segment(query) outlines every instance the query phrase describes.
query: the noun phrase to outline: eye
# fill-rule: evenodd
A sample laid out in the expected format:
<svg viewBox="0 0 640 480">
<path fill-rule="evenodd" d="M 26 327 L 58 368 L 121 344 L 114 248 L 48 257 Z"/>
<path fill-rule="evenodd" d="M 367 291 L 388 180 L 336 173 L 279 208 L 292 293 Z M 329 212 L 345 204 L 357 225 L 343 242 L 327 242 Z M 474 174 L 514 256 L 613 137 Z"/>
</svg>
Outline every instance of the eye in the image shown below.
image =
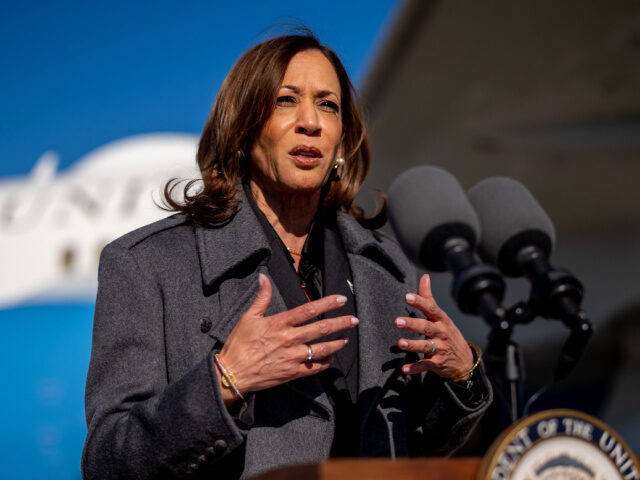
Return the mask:
<svg viewBox="0 0 640 480">
<path fill-rule="evenodd" d="M 325 100 L 320 101 L 319 106 L 323 109 L 330 112 L 335 113 L 339 112 L 339 108 L 338 104 L 330 100 Z"/>
<path fill-rule="evenodd" d="M 296 98 L 290 95 L 283 95 L 276 98 L 276 104 L 279 106 L 290 106 L 294 105 L 296 102 Z"/>
</svg>

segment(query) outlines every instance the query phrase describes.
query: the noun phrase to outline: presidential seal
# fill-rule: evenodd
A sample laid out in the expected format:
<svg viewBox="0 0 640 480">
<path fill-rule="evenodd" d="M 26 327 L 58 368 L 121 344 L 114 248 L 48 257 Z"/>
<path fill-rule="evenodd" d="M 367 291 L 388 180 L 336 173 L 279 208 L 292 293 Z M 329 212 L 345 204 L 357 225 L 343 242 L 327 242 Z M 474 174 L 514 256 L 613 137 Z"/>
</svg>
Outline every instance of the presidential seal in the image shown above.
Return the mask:
<svg viewBox="0 0 640 480">
<path fill-rule="evenodd" d="M 600 420 L 578 411 L 557 409 L 540 412 L 525 418 L 511 426 L 493 443 L 484 459 L 478 475 L 478 480 L 611 480 L 615 479 L 640 480 L 640 463 L 628 446 L 612 429 Z"/>
</svg>

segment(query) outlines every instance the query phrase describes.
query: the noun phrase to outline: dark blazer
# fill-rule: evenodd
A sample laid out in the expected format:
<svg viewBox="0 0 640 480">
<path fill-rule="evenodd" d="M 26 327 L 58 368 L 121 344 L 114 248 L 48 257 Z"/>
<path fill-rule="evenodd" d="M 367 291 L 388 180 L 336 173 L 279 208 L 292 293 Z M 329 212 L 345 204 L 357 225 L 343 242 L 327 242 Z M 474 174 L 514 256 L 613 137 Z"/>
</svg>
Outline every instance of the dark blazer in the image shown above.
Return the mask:
<svg viewBox="0 0 640 480">
<path fill-rule="evenodd" d="M 88 432 L 82 458 L 82 471 L 84 478 L 178 478 L 186 475 L 228 479 L 246 477 L 287 464 L 321 461 L 329 456 L 334 430 L 334 413 L 317 376 L 303 378 L 255 394 L 243 423 L 229 413 L 221 398 L 212 358 L 256 294 L 258 272 L 270 275 L 265 265 L 271 250 L 257 219 L 240 191 L 240 210 L 230 221 L 216 228 L 194 225 L 186 215 L 175 215 L 130 233 L 108 245 L 102 252 L 94 324 L 92 352 L 86 387 L 86 409 Z M 337 221 L 352 273 L 358 318 L 359 354 L 360 451 L 362 456 L 407 456 L 449 453 L 461 444 L 492 398 L 489 388 L 486 402 L 472 409 L 459 400 L 449 384 L 433 374 L 406 376 L 399 371 L 408 356 L 395 347 L 399 338 L 409 333 L 393 326 L 396 316 L 416 314 L 404 303 L 405 293 L 417 291 L 415 271 L 394 241 L 381 232 L 365 230 L 346 212 L 337 212 Z M 272 281 L 273 297 L 267 316 L 286 309 L 282 298 Z"/>
</svg>

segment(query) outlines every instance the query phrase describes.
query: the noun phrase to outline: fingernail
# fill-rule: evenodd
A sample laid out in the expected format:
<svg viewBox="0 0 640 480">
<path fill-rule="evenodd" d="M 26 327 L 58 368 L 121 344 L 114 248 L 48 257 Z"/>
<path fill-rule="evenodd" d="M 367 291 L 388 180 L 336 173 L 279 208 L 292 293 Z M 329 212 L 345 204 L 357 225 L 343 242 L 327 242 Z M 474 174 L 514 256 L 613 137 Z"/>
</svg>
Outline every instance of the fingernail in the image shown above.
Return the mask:
<svg viewBox="0 0 640 480">
<path fill-rule="evenodd" d="M 264 274 L 259 274 L 258 280 L 260 288 L 261 286 L 262 288 L 265 284 L 265 278 Z"/>
<path fill-rule="evenodd" d="M 407 302 L 413 303 L 415 300 L 415 296 L 412 294 L 406 294 L 406 296 L 405 297 Z"/>
<path fill-rule="evenodd" d="M 359 319 L 355 317 L 352 317 L 351 320 L 351 324 L 354 325 L 354 326 L 359 324 Z"/>
<path fill-rule="evenodd" d="M 403 373 L 407 374 L 410 373 L 410 368 L 407 366 L 406 366 L 402 368 Z"/>
<path fill-rule="evenodd" d="M 401 347 L 405 347 L 408 346 L 408 342 L 405 340 L 401 340 L 400 339 L 399 344 Z"/>
<path fill-rule="evenodd" d="M 348 338 L 344 338 L 344 342 L 346 345 L 349 341 L 349 339 Z"/>
<path fill-rule="evenodd" d="M 346 303 L 347 299 L 347 297 L 340 295 L 336 298 L 336 301 L 337 303 L 342 305 Z"/>
<path fill-rule="evenodd" d="M 396 325 L 399 327 L 405 326 L 406 325 L 406 321 L 403 319 L 400 318 L 396 319 Z"/>
</svg>

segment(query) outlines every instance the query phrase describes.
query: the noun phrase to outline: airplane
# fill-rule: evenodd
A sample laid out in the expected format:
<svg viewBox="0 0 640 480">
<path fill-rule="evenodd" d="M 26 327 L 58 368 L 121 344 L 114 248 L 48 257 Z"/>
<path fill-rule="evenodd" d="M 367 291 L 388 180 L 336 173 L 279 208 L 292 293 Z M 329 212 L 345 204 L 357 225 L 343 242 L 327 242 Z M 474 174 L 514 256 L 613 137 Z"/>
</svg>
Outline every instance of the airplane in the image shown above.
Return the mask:
<svg viewBox="0 0 640 480">
<path fill-rule="evenodd" d="M 195 162 L 198 136 L 176 133 L 154 133 L 128 137 L 111 142 L 88 153 L 66 171 L 57 172 L 58 156 L 53 152 L 44 152 L 27 176 L 0 179 L 0 261 L 4 272 L 0 279 L 0 309 L 23 304 L 45 304 L 94 299 L 97 286 L 97 271 L 100 252 L 107 243 L 127 232 L 171 214 L 159 207 L 164 184 L 171 178 L 192 179 L 200 176 Z"/>
</svg>

